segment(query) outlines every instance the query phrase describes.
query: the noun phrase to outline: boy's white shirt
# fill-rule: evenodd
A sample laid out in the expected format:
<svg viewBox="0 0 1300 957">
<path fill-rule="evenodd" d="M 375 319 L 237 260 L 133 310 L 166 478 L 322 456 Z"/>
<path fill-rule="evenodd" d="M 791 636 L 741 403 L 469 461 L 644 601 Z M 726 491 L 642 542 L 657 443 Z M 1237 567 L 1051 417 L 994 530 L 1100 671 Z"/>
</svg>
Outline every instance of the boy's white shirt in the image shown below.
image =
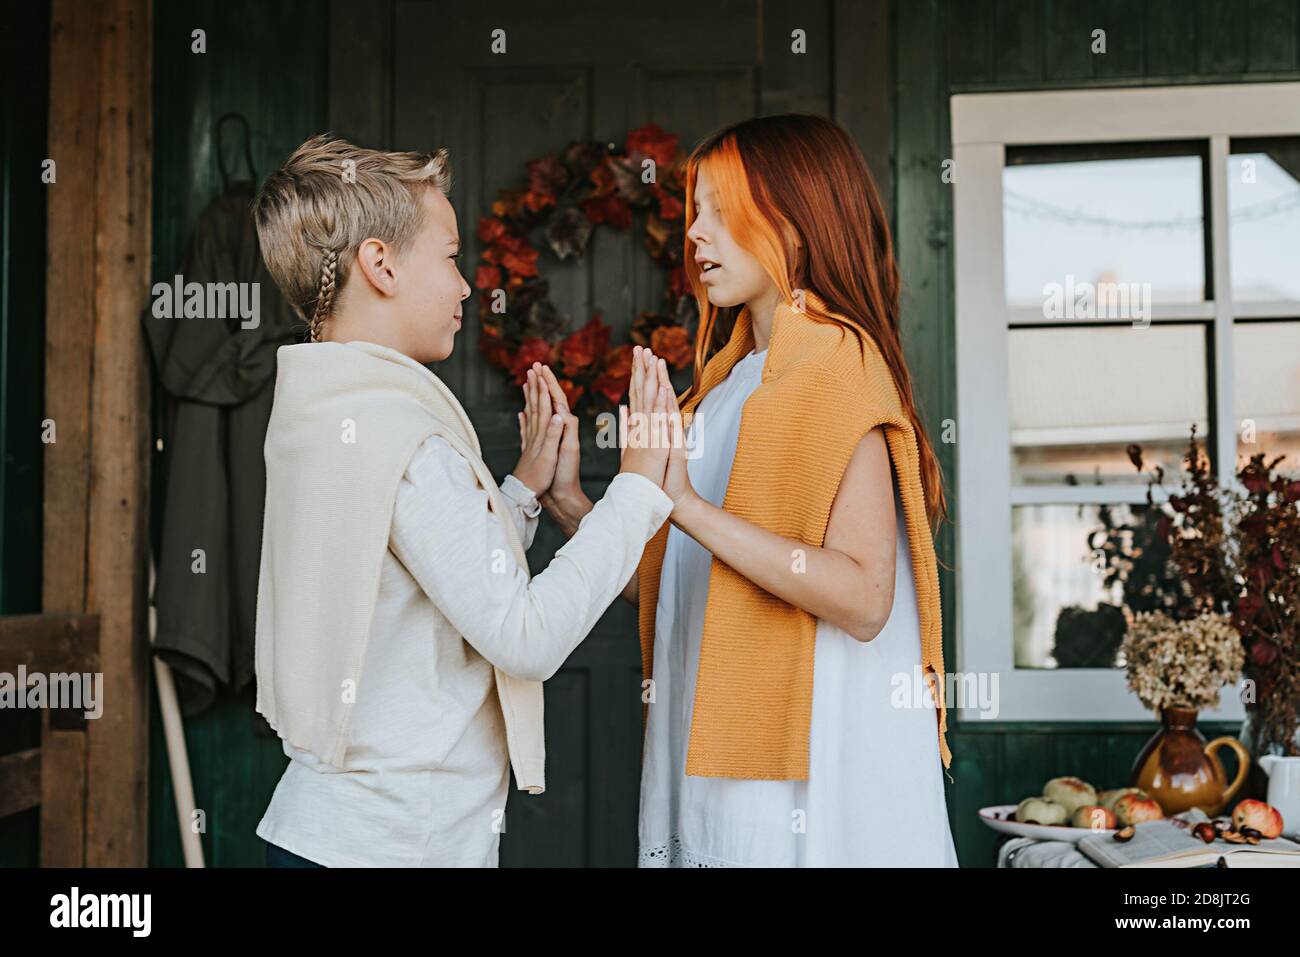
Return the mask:
<svg viewBox="0 0 1300 957">
<path fill-rule="evenodd" d="M 555 610 L 531 594 L 527 564 L 512 510 L 483 462 L 477 436 L 461 404 L 433 372 L 401 353 L 369 342 L 300 344 L 280 348 L 274 403 L 266 440 L 267 492 L 258 598 L 256 644 L 257 708 L 291 748 L 314 755 L 324 764 L 345 771 L 350 726 L 358 695 L 365 694 L 363 667 L 398 487 L 416 450 L 436 434 L 469 464 L 503 530 L 511 554 L 493 557 L 511 597 L 509 609 L 486 608 L 487 620 L 465 612 L 460 626 L 480 633 L 473 645 L 487 658 L 507 661 L 512 674 L 492 661 L 510 762 L 520 789 L 540 794 L 545 788 L 542 680 L 555 671 L 608 605 L 577 611 L 568 622 L 546 621 Z M 639 537 L 633 553 L 616 564 L 634 569 L 642 548 L 671 511 L 671 499 L 650 481 L 627 473 L 614 479 L 624 497 L 621 534 Z M 581 583 L 587 573 L 576 559 L 553 577 L 568 573 Z M 455 631 L 446 614 L 438 614 L 434 630 Z M 439 633 L 435 641 L 466 640 L 466 635 Z"/>
</svg>

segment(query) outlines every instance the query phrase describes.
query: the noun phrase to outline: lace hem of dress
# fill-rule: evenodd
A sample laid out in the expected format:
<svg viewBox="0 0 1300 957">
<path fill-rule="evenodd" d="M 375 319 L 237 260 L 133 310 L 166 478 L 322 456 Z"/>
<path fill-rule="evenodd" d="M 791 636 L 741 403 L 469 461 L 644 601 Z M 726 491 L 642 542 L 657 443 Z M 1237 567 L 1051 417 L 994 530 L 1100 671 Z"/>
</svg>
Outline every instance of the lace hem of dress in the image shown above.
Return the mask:
<svg viewBox="0 0 1300 957">
<path fill-rule="evenodd" d="M 695 853 L 683 847 L 679 836 L 674 832 L 666 843 L 639 850 L 638 867 L 654 868 L 683 867 L 687 868 L 700 867 L 735 867 L 740 866 L 727 861 Z"/>
</svg>

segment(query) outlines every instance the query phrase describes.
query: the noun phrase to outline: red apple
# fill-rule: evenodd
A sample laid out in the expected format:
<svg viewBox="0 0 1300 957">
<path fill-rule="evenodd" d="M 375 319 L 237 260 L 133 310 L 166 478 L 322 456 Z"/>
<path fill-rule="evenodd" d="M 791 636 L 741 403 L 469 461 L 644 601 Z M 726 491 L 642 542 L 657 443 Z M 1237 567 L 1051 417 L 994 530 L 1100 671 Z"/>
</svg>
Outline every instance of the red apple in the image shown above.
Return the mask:
<svg viewBox="0 0 1300 957">
<path fill-rule="evenodd" d="M 1132 793 L 1144 798 L 1149 797 L 1147 793 L 1136 787 L 1127 787 L 1102 791 L 1098 796 L 1097 803 L 1109 809 L 1113 810 L 1115 801 L 1124 795 Z"/>
<path fill-rule="evenodd" d="M 1094 830 L 1111 830 L 1117 828 L 1117 816 L 1112 810 L 1100 805 L 1086 805 L 1077 808 L 1072 816 L 1071 822 L 1072 826 Z"/>
<path fill-rule="evenodd" d="M 1126 794 L 1117 799 L 1114 804 L 1114 811 L 1118 820 L 1121 825 L 1137 824 L 1145 821 L 1162 819 L 1164 815 L 1162 808 L 1154 799 L 1140 797 L 1135 794 Z"/>
<path fill-rule="evenodd" d="M 1244 799 L 1237 804 L 1232 813 L 1233 827 L 1238 830 L 1244 827 L 1249 827 L 1259 831 L 1262 837 L 1268 839 L 1277 838 L 1283 831 L 1283 817 L 1277 809 L 1265 802 L 1253 799 Z"/>
</svg>

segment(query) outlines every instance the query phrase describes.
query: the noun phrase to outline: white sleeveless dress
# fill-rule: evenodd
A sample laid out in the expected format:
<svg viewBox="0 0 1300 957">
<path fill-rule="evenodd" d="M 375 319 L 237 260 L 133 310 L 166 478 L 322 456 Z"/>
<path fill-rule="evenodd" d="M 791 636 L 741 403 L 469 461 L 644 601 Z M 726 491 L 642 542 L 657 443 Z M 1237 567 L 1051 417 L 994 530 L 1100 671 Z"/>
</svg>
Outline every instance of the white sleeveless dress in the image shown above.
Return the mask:
<svg viewBox="0 0 1300 957">
<path fill-rule="evenodd" d="M 641 787 L 639 827 L 639 867 L 958 866 L 946 808 L 935 705 L 927 684 L 919 678 L 921 651 L 918 612 L 902 505 L 895 487 L 897 542 L 894 606 L 885 628 L 865 645 L 821 618 L 817 623 L 808 781 L 750 780 L 684 775 L 712 553 L 671 525 L 661 575 L 654 650 L 655 702 L 649 706 Z M 767 350 L 747 355 L 700 403 L 689 438 L 702 452 L 687 462 L 694 490 L 718 507 L 723 502 L 735 452 L 743 403 L 760 381 Z"/>
</svg>

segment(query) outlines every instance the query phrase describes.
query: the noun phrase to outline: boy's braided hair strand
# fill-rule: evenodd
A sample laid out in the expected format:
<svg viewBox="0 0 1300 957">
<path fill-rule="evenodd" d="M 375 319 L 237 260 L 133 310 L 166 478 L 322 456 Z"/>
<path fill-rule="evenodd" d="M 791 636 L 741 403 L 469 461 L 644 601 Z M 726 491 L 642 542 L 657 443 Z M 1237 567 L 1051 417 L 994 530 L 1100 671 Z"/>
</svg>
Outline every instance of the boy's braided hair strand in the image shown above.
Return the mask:
<svg viewBox="0 0 1300 957">
<path fill-rule="evenodd" d="M 339 258 L 338 251 L 328 249 L 323 252 L 318 291 L 314 312 L 309 322 L 309 342 L 321 342 L 321 331 L 325 320 L 331 312 L 335 295 L 337 266 Z"/>
</svg>

